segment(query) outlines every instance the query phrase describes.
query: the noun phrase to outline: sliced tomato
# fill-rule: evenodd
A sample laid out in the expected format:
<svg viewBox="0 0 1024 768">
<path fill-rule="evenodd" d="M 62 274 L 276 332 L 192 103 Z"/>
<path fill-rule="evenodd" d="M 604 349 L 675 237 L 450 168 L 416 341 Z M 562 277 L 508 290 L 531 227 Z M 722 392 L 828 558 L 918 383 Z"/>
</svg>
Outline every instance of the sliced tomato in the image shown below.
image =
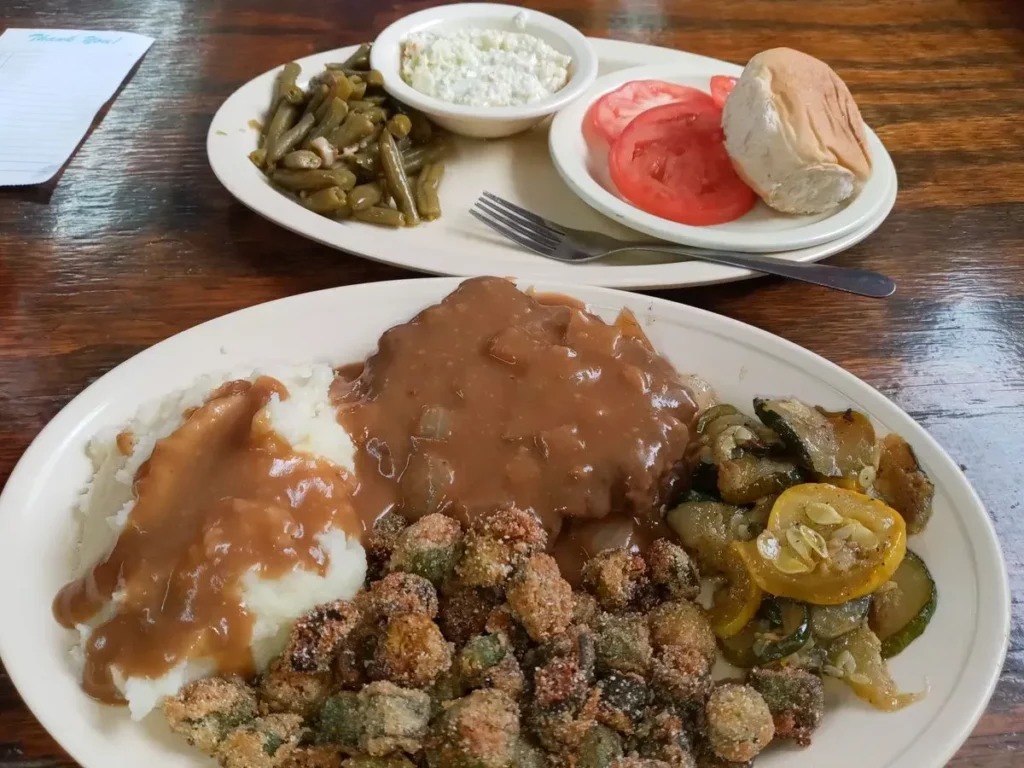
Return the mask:
<svg viewBox="0 0 1024 768">
<path fill-rule="evenodd" d="M 734 88 L 737 82 L 737 78 L 730 76 L 713 76 L 710 81 L 710 88 L 711 96 L 714 101 L 719 107 L 723 107 L 727 98 Z"/>
<path fill-rule="evenodd" d="M 585 121 L 585 130 L 589 137 L 593 132 L 609 144 L 615 140 L 636 116 L 652 108 L 677 102 L 694 101 L 711 104 L 711 98 L 707 94 L 695 88 L 657 80 L 639 80 L 626 83 L 617 89 L 605 94 L 592 104 L 588 111 Z"/>
<path fill-rule="evenodd" d="M 635 118 L 612 145 L 609 154 L 609 169 L 612 180 L 621 194 L 634 205 L 651 214 L 685 224 L 699 226 L 723 223 L 739 218 L 754 206 L 757 196 L 736 174 L 725 148 L 721 121 L 722 111 L 704 94 L 706 101 L 691 100 L 653 108 Z"/>
</svg>

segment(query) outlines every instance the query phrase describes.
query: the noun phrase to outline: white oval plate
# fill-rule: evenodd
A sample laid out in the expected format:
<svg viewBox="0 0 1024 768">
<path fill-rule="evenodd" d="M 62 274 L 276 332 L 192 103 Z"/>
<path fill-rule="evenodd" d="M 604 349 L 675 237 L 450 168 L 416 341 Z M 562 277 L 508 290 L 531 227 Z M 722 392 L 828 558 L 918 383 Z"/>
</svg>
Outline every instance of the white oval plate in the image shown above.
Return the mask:
<svg viewBox="0 0 1024 768">
<path fill-rule="evenodd" d="M 708 92 L 712 75 L 740 75 L 743 67 L 711 59 L 699 59 L 686 65 L 668 64 L 638 67 L 616 72 L 598 79 L 582 97 L 556 115 L 550 130 L 549 143 L 552 160 L 561 177 L 576 194 L 599 211 L 624 225 L 664 240 L 704 248 L 753 252 L 773 252 L 812 247 L 841 237 L 862 228 L 885 208 L 890 188 L 896 185 L 896 173 L 890 157 L 875 133 L 867 128 L 867 138 L 873 166 L 872 175 L 858 195 L 834 211 L 816 215 L 796 216 L 776 212 L 759 200 L 751 211 L 734 221 L 717 225 L 700 227 L 681 224 L 647 213 L 624 199 L 611 181 L 607 167 L 607 147 L 590 147 L 584 138 L 582 128 L 587 110 L 601 95 L 633 80 L 661 80 L 688 86 Z"/>
<path fill-rule="evenodd" d="M 338 222 L 313 214 L 274 190 L 247 157 L 256 146 L 258 134 L 249 122 L 265 117 L 277 68 L 248 82 L 228 98 L 214 116 L 207 137 L 208 158 L 216 176 L 235 198 L 262 216 L 308 239 L 374 260 L 422 272 L 466 276 L 496 274 L 531 280 L 548 280 L 624 288 L 664 288 L 721 283 L 755 276 L 750 271 L 704 263 L 676 261 L 664 256 L 638 252 L 622 254 L 597 264 L 573 265 L 554 262 L 527 251 L 487 229 L 467 212 L 484 189 L 536 211 L 541 215 L 574 228 L 597 231 L 630 241 L 647 237 L 604 216 L 582 201 L 563 181 L 550 160 L 547 124 L 507 139 L 487 141 L 457 138 L 441 191 L 442 219 L 413 229 L 390 230 L 357 223 Z M 722 64 L 697 55 L 646 45 L 592 38 L 602 75 L 639 65 L 674 64 L 681 70 L 719 68 Z M 816 261 L 849 248 L 876 230 L 890 210 L 897 194 L 894 184 L 876 218 L 841 238 L 817 246 L 781 253 L 776 256 L 803 262 Z M 299 59 L 305 79 L 320 71 L 325 63 L 346 58 L 355 48 L 348 47 Z"/>
<path fill-rule="evenodd" d="M 70 510 L 89 475 L 85 444 L 99 429 L 122 424 L 144 403 L 189 385 L 201 374 L 260 364 L 358 360 L 372 352 L 380 333 L 447 295 L 460 282 L 455 279 L 427 279 L 350 286 L 275 301 L 210 321 L 146 350 L 102 377 L 65 407 L 38 436 L 14 470 L 0 499 L 0 657 L 23 698 L 44 726 L 84 768 L 126 765 L 162 768 L 207 764 L 170 733 L 160 716 L 151 716 L 141 725 L 130 722 L 124 710 L 101 706 L 81 693 L 67 659 L 70 634 L 57 625 L 50 612 L 51 599 L 69 576 L 74 534 Z M 574 295 L 610 321 L 623 306 L 633 309 L 658 349 L 680 369 L 702 373 L 728 402 L 748 403 L 755 394 L 791 394 L 834 409 L 851 406 L 871 415 L 879 429 L 904 434 L 936 486 L 935 512 L 927 533 L 911 541 L 932 569 L 938 588 L 938 607 L 927 633 L 891 663 L 896 679 L 907 690 L 918 690 L 929 680 L 932 689 L 925 700 L 893 715 L 875 711 L 838 687 L 829 689 L 830 708 L 810 750 L 775 748 L 757 762 L 764 768 L 873 768 L 905 766 L 940 768 L 969 734 L 993 691 L 1006 650 L 1009 625 L 1009 596 L 1005 569 L 995 533 L 982 504 L 955 463 L 921 427 L 877 391 L 826 360 L 764 331 L 685 305 L 605 289 L 525 282 L 540 289 Z"/>
</svg>

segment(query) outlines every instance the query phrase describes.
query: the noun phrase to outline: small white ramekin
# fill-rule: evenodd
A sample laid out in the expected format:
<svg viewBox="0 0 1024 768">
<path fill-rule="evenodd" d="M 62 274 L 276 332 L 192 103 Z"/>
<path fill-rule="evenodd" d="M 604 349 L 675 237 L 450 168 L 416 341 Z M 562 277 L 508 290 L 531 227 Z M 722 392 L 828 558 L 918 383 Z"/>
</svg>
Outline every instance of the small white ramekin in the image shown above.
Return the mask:
<svg viewBox="0 0 1024 768">
<path fill-rule="evenodd" d="M 462 3 L 428 9 L 406 16 L 386 28 L 373 43 L 370 65 L 384 75 L 386 90 L 394 97 L 425 114 L 441 127 L 461 135 L 482 138 L 504 137 L 526 130 L 579 97 L 595 80 L 598 69 L 598 59 L 587 39 L 573 27 L 549 15 L 515 6 L 486 3 Z M 400 74 L 402 43 L 409 35 L 427 30 L 441 32 L 466 27 L 475 27 L 531 34 L 543 40 L 560 52 L 572 57 L 569 82 L 561 89 L 546 99 L 522 106 L 476 107 L 453 104 L 421 93 L 405 83 Z M 516 16 L 525 15 L 525 27 L 516 23 Z"/>
</svg>

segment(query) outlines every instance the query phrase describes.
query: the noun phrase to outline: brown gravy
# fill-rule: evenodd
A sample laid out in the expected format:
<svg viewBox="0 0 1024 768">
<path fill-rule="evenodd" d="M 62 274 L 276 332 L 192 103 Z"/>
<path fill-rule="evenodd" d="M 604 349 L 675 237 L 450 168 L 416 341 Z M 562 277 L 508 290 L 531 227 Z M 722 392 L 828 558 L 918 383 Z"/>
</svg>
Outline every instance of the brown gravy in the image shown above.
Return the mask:
<svg viewBox="0 0 1024 768">
<path fill-rule="evenodd" d="M 251 568 L 269 579 L 298 567 L 322 571 L 326 558 L 314 537 L 337 526 L 354 534 L 360 529 L 350 502 L 351 480 L 330 462 L 292 452 L 257 415 L 274 392 L 285 398 L 288 391 L 276 380 L 265 376 L 253 382 L 237 381 L 224 385 L 173 434 L 157 443 L 151 458 L 139 469 L 135 479 L 136 504 L 112 552 L 81 579 L 64 586 L 52 605 L 56 617 L 66 628 L 93 619 L 117 589 L 125 593 L 118 614 L 96 627 L 87 645 L 83 688 L 92 696 L 111 703 L 121 700 L 111 678 L 111 667 L 116 665 L 125 676 L 158 677 L 186 658 L 211 658 L 222 672 L 251 672 L 250 642 L 253 619 L 241 602 L 242 578 Z"/>
<path fill-rule="evenodd" d="M 587 553 L 609 546 L 640 546 L 660 533 L 659 506 L 678 482 L 696 406 L 673 367 L 654 352 L 632 314 L 610 326 L 566 297 L 526 295 L 501 278 L 468 279 L 442 302 L 382 334 L 377 352 L 360 368 L 345 369 L 333 389 L 339 417 L 357 445 L 355 505 L 366 529 L 382 513 L 395 508 L 410 519 L 441 511 L 468 522 L 480 513 L 506 504 L 533 511 L 552 535 L 553 547 L 568 577 L 574 577 Z"/>
</svg>

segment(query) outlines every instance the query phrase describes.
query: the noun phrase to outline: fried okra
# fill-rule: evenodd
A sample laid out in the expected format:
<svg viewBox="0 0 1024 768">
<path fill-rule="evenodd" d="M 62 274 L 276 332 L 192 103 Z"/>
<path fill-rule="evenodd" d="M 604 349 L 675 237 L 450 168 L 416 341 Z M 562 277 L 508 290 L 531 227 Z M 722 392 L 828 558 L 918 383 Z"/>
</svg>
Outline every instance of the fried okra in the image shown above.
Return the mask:
<svg viewBox="0 0 1024 768">
<path fill-rule="evenodd" d="M 622 740 L 618 733 L 611 729 L 602 725 L 595 725 L 586 734 L 582 740 L 576 763 L 577 768 L 609 768 L 617 760 L 623 757 L 624 753 Z"/>
<path fill-rule="evenodd" d="M 595 676 L 595 649 L 593 636 L 589 627 L 572 627 L 565 633 L 530 651 L 524 658 L 524 664 L 532 682 L 533 702 L 542 709 L 566 705 L 576 706 L 586 700 Z"/>
<path fill-rule="evenodd" d="M 651 710 L 647 711 L 644 719 L 638 728 L 634 741 L 639 755 L 645 758 L 664 761 L 674 768 L 696 768 L 696 762 L 692 749 L 690 737 L 683 719 L 671 710 Z"/>
<path fill-rule="evenodd" d="M 445 637 L 457 646 L 462 646 L 472 637 L 484 632 L 491 612 L 503 602 L 500 590 L 454 586 L 447 586 L 442 591 L 439 610 L 439 623 Z"/>
<path fill-rule="evenodd" d="M 515 700 L 522 692 L 525 683 L 522 671 L 504 636 L 495 634 L 479 635 L 470 640 L 459 653 L 456 662 L 456 669 L 462 682 L 469 688 L 493 688 L 505 692 Z"/>
<path fill-rule="evenodd" d="M 776 738 L 792 738 L 801 748 L 810 745 L 812 734 L 820 725 L 824 711 L 824 688 L 820 678 L 804 670 L 787 666 L 777 669 L 754 668 L 748 673 L 747 684 L 762 695 L 773 717 Z"/>
<path fill-rule="evenodd" d="M 660 760 L 636 757 L 627 757 L 614 761 L 609 768 L 674 768 L 670 763 Z"/>
<path fill-rule="evenodd" d="M 305 746 L 299 746 L 289 751 L 280 768 L 341 768 L 342 758 L 338 750 L 331 747 Z"/>
<path fill-rule="evenodd" d="M 394 755 L 383 757 L 364 756 L 352 757 L 341 763 L 341 768 L 415 768 L 415 764 L 405 757 L 398 755 Z"/>
<path fill-rule="evenodd" d="M 515 654 L 521 655 L 529 649 L 531 642 L 528 632 L 518 620 L 507 603 L 503 603 L 490 611 L 484 627 L 487 633 L 503 635 Z"/>
<path fill-rule="evenodd" d="M 466 536 L 464 552 L 455 571 L 459 579 L 465 586 L 486 587 L 501 587 L 517 568 L 524 564 L 531 555 L 544 550 L 547 542 L 547 535 L 539 520 L 531 513 L 513 508 L 496 510 L 477 519 Z"/>
<path fill-rule="evenodd" d="M 458 522 L 444 514 L 434 513 L 423 517 L 403 530 L 398 536 L 388 564 L 389 572 L 400 571 L 419 575 L 438 586 L 452 574 L 461 554 L 462 544 L 462 532 Z"/>
<path fill-rule="evenodd" d="M 651 582 L 667 599 L 682 600 L 695 600 L 701 591 L 700 576 L 696 564 L 682 547 L 665 539 L 658 539 L 651 546 L 646 555 L 646 561 Z"/>
<path fill-rule="evenodd" d="M 419 751 L 426 736 L 431 715 L 431 703 L 429 695 L 422 691 L 402 688 L 389 682 L 381 681 L 369 684 L 359 692 L 358 698 L 362 722 L 359 745 L 361 751 L 378 757 L 402 751 L 413 754 Z"/>
<path fill-rule="evenodd" d="M 596 622 L 595 644 L 598 668 L 603 671 L 612 670 L 622 673 L 646 674 L 650 665 L 652 654 L 649 629 L 644 618 L 638 614 L 619 615 L 603 614 Z"/>
<path fill-rule="evenodd" d="M 656 650 L 669 646 L 680 646 L 699 650 L 712 664 L 717 656 L 716 639 L 706 613 L 700 606 L 688 601 L 673 601 L 662 603 L 650 612 L 648 622 L 652 643 Z"/>
<path fill-rule="evenodd" d="M 642 557 L 623 548 L 602 551 L 590 558 L 584 565 L 582 571 L 582 582 L 585 588 L 594 595 L 604 610 L 615 612 L 625 610 L 641 598 L 649 585 L 646 573 L 647 567 Z"/>
<path fill-rule="evenodd" d="M 431 686 L 436 678 L 452 666 L 452 649 L 435 623 L 423 614 L 402 614 L 389 619 L 381 637 L 377 641 L 374 656 L 368 670 L 372 678 L 379 680 L 388 680 L 402 686 L 414 688 Z"/>
<path fill-rule="evenodd" d="M 294 750 L 304 732 L 302 716 L 294 714 L 271 714 L 251 721 L 231 731 L 219 745 L 215 754 L 224 768 L 281 768 Z"/>
<path fill-rule="evenodd" d="M 433 768 L 513 768 L 516 764 L 520 733 L 519 708 L 509 696 L 498 690 L 477 690 L 449 705 L 435 722 L 426 745 L 427 764 Z"/>
<path fill-rule="evenodd" d="M 574 591 L 573 596 L 572 624 L 584 624 L 593 626 L 601 614 L 601 610 L 596 598 L 592 595 L 586 592 L 578 591 Z"/>
<path fill-rule="evenodd" d="M 352 752 L 357 749 L 363 729 L 363 715 L 358 694 L 350 691 L 343 691 L 327 698 L 322 704 L 317 714 L 312 719 L 312 736 L 314 743 L 322 745 L 331 745 L 345 752 Z"/>
<path fill-rule="evenodd" d="M 260 678 L 258 685 L 258 692 L 261 704 L 261 711 L 308 715 L 315 711 L 331 691 L 331 677 L 330 673 L 310 672 L 301 672 L 291 669 L 286 657 L 282 656 L 273 662 L 269 668 Z"/>
<path fill-rule="evenodd" d="M 712 687 L 712 665 L 705 654 L 695 647 L 679 645 L 664 646 L 655 654 L 651 668 L 651 686 L 660 701 L 686 708 L 702 705 Z"/>
<path fill-rule="evenodd" d="M 367 612 L 375 619 L 388 619 L 403 614 L 419 614 L 431 619 L 437 618 L 439 606 L 436 589 L 430 581 L 416 574 L 396 571 L 373 583 L 364 599 Z"/>
<path fill-rule="evenodd" d="M 548 768 L 550 764 L 549 758 L 544 751 L 530 742 L 525 738 L 521 737 L 516 748 L 516 756 L 514 764 L 517 768 Z"/>
<path fill-rule="evenodd" d="M 550 555 L 539 553 L 531 556 L 521 568 L 516 571 L 506 590 L 508 602 L 515 616 L 535 642 L 542 642 L 565 631 L 569 625 L 572 613 L 572 587 L 562 577 L 556 561 Z"/>
<path fill-rule="evenodd" d="M 738 762 L 752 760 L 774 737 L 774 725 L 771 713 L 763 697 L 751 686 L 728 683 L 719 686 L 713 690 L 705 706 L 705 719 L 708 741 L 714 753 L 723 759 Z"/>
<path fill-rule="evenodd" d="M 596 719 L 600 701 L 600 690 L 594 687 L 588 690 L 581 704 L 566 703 L 548 707 L 542 705 L 535 699 L 531 701 L 527 712 L 526 721 L 532 733 L 540 744 L 548 751 L 564 758 L 576 754 L 586 735 L 597 723 Z"/>
<path fill-rule="evenodd" d="M 189 744 L 207 753 L 212 753 L 232 729 L 254 719 L 257 713 L 257 705 L 254 691 L 238 676 L 201 679 L 193 682 L 184 687 L 176 697 L 164 699 L 162 708 L 171 730 L 185 738 Z"/>
<path fill-rule="evenodd" d="M 645 715 L 650 696 L 647 681 L 640 675 L 611 672 L 598 683 L 601 695 L 597 718 L 600 723 L 620 733 L 628 735 L 633 733 Z"/>
<path fill-rule="evenodd" d="M 346 643 L 361 621 L 360 611 L 350 602 L 339 600 L 317 606 L 299 618 L 293 625 L 286 648 L 282 656 L 288 668 L 294 672 L 330 673 L 335 656 Z"/>
<path fill-rule="evenodd" d="M 410 525 L 405 517 L 394 511 L 389 511 L 377 519 L 366 539 L 366 548 L 368 565 L 367 574 L 368 580 L 374 581 L 382 577 L 387 572 L 387 565 L 396 546 L 400 535 Z"/>
</svg>

